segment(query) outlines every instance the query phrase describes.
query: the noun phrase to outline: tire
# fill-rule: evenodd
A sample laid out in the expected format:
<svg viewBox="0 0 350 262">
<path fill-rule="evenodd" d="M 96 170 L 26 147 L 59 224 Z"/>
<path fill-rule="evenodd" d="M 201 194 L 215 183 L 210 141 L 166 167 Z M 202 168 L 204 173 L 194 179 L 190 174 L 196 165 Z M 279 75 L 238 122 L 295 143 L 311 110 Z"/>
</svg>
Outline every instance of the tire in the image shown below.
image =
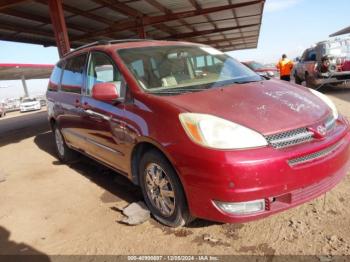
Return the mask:
<svg viewBox="0 0 350 262">
<path fill-rule="evenodd" d="M 300 79 L 298 75 L 295 74 L 294 76 L 295 80 L 295 83 L 299 85 L 303 84 L 302 83 L 302 80 Z"/>
<path fill-rule="evenodd" d="M 180 227 L 189 223 L 194 219 L 190 214 L 182 185 L 174 169 L 167 159 L 158 150 L 150 150 L 145 153 L 141 159 L 139 167 L 139 180 L 145 202 L 153 215 L 159 222 L 167 226 L 174 227 Z"/>
<path fill-rule="evenodd" d="M 306 87 L 310 88 L 315 89 L 316 87 L 313 82 L 312 79 L 309 75 L 310 74 L 305 74 L 305 77 Z"/>
<path fill-rule="evenodd" d="M 59 160 L 64 163 L 71 163 L 77 160 L 78 156 L 78 153 L 68 147 L 60 130 L 57 126 L 58 125 L 54 125 L 53 129 L 53 133 L 57 155 Z"/>
</svg>

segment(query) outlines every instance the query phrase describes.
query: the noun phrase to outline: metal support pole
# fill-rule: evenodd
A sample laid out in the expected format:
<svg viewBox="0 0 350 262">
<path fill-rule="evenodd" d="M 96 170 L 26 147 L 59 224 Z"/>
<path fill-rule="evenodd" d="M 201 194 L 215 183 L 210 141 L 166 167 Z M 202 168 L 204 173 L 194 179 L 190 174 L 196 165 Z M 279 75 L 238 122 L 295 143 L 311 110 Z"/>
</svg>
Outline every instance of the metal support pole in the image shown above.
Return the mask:
<svg viewBox="0 0 350 262">
<path fill-rule="evenodd" d="M 70 46 L 69 39 L 65 22 L 64 14 L 62 6 L 62 0 L 50 0 L 48 1 L 49 7 L 51 20 L 53 27 L 59 55 L 61 57 L 65 54 L 70 51 Z"/>
<path fill-rule="evenodd" d="M 22 75 L 21 79 L 23 88 L 24 90 L 24 97 L 29 97 L 28 89 L 27 88 L 26 81 L 24 75 Z"/>
<path fill-rule="evenodd" d="M 144 39 L 146 38 L 146 35 L 143 21 L 143 17 L 138 17 L 137 20 L 138 28 L 137 26 L 139 37 L 139 38 Z"/>
</svg>

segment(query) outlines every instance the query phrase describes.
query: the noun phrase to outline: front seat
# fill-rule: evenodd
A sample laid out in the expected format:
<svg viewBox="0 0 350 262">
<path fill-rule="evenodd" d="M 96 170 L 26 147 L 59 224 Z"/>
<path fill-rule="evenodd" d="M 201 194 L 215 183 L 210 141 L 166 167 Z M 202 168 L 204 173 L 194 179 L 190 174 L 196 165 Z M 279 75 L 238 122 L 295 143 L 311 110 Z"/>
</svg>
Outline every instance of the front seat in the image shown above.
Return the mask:
<svg viewBox="0 0 350 262">
<path fill-rule="evenodd" d="M 159 70 L 159 73 L 161 77 L 162 86 L 165 87 L 174 86 L 178 84 L 176 79 L 175 76 L 172 75 L 171 67 L 172 69 L 172 67 L 169 61 L 165 61 L 162 65 Z"/>
</svg>

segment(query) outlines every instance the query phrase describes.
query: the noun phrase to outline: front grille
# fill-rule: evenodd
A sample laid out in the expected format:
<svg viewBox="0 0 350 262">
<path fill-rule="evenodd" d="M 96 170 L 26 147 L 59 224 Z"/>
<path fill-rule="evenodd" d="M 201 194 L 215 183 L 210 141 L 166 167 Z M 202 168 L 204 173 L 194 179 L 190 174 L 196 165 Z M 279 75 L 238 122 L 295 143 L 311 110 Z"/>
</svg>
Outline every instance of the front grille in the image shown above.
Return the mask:
<svg viewBox="0 0 350 262">
<path fill-rule="evenodd" d="M 280 133 L 267 136 L 265 136 L 267 142 L 275 148 L 283 148 L 303 143 L 313 140 L 313 137 L 314 133 L 310 131 L 306 128 L 301 128 L 297 129 Z"/>
<path fill-rule="evenodd" d="M 314 139 L 314 133 L 307 128 L 300 128 L 298 129 L 292 130 L 276 134 L 265 136 L 267 142 L 275 148 L 279 149 L 311 141 Z M 324 125 L 328 134 L 335 126 L 336 124 L 336 120 L 332 115 L 327 118 L 327 119 L 324 124 Z"/>
<path fill-rule="evenodd" d="M 323 150 L 310 154 L 300 157 L 289 160 L 288 159 L 288 164 L 291 166 L 293 166 L 304 163 L 308 162 L 321 158 L 325 157 L 331 153 L 339 148 L 342 144 L 342 142 L 337 143 Z"/>
</svg>

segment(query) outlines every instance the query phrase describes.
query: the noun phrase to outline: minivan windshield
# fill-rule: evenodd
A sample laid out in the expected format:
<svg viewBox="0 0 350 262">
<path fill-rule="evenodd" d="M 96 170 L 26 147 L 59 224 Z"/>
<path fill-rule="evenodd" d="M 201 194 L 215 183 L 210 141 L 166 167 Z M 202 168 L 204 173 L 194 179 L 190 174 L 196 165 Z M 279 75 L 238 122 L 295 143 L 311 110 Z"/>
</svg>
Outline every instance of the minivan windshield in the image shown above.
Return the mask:
<svg viewBox="0 0 350 262">
<path fill-rule="evenodd" d="M 244 66 L 234 59 L 220 51 L 208 46 L 177 45 L 175 46 L 157 46 L 138 48 L 122 49 L 118 51 L 120 56 L 138 82 L 141 87 L 148 92 L 155 93 L 166 93 L 173 94 L 178 93 L 200 91 L 205 89 L 224 86 L 234 84 L 240 84 L 250 82 L 260 81 L 261 77 L 251 70 Z"/>
</svg>

